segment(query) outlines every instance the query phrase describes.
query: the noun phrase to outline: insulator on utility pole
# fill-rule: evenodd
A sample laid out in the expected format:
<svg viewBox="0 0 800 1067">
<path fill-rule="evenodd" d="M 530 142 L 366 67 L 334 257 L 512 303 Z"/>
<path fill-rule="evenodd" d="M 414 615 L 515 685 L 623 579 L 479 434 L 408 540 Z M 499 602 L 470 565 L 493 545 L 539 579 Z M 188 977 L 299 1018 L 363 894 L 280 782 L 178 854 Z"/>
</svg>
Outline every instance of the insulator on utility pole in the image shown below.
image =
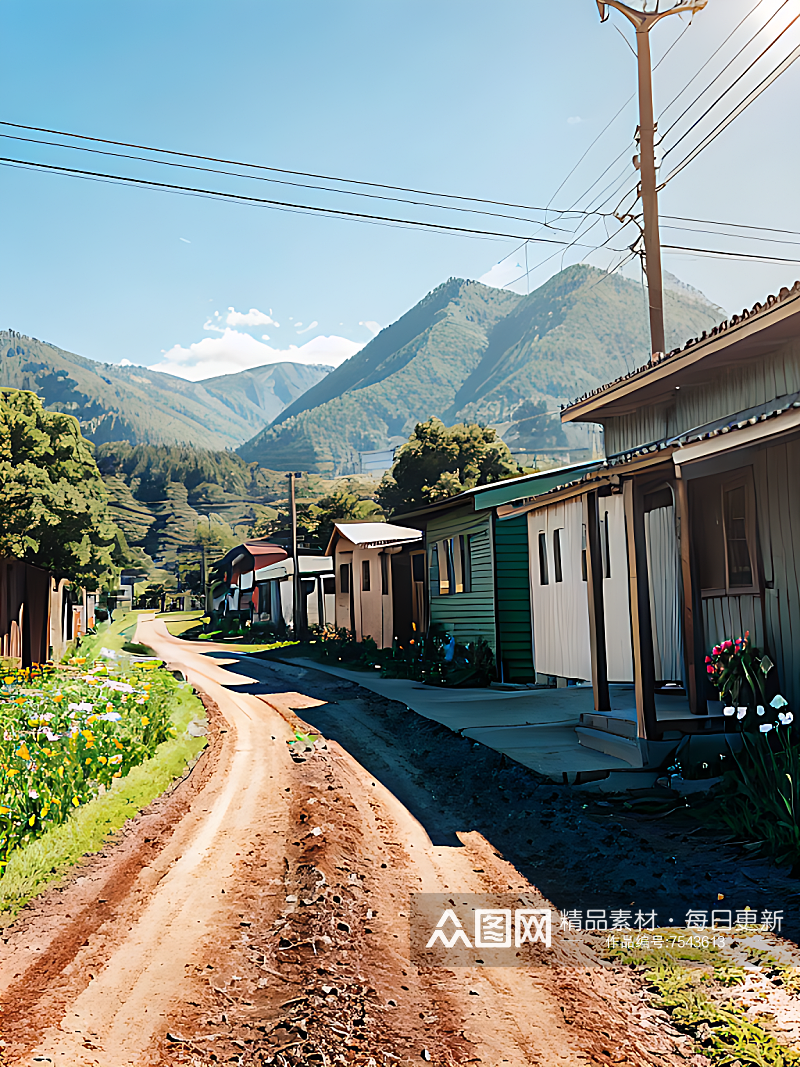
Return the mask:
<svg viewBox="0 0 800 1067">
<path fill-rule="evenodd" d="M 639 118 L 637 153 L 633 161 L 640 175 L 644 230 L 645 268 L 648 290 L 651 346 L 653 356 L 665 353 L 665 337 L 663 299 L 663 286 L 658 216 L 655 151 L 655 129 L 652 87 L 652 74 L 649 33 L 656 22 L 671 14 L 689 13 L 693 14 L 706 6 L 708 0 L 688 0 L 663 11 L 637 10 L 618 0 L 596 0 L 602 23 L 607 20 L 609 7 L 616 9 L 626 16 L 633 25 L 636 33 L 638 76 Z"/>
</svg>

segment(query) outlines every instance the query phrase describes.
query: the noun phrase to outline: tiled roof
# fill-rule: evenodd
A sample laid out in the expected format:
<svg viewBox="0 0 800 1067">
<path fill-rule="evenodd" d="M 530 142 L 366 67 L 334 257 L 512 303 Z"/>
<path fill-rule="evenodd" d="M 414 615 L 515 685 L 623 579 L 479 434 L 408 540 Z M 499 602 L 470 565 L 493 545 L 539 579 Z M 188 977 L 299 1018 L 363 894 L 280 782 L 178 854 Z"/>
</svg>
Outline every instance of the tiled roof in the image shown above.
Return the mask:
<svg viewBox="0 0 800 1067">
<path fill-rule="evenodd" d="M 620 383 L 645 374 L 656 366 L 669 361 L 697 344 L 714 338 L 754 316 L 765 313 L 784 300 L 800 293 L 800 279 L 790 288 L 782 287 L 778 296 L 770 295 L 763 304 L 757 302 L 751 310 L 745 309 L 739 314 L 702 333 L 699 337 L 688 340 L 682 348 L 677 348 L 665 355 L 656 353 L 643 365 L 593 390 L 588 391 L 570 404 L 562 405 L 562 411 L 607 391 Z"/>
</svg>

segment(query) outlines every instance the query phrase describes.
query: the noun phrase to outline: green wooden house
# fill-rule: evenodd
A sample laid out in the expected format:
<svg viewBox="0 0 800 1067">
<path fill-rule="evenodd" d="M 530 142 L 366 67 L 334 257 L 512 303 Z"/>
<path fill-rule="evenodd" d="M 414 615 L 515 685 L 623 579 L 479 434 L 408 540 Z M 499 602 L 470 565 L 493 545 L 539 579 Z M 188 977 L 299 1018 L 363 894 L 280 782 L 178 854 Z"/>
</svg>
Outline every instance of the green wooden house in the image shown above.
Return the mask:
<svg viewBox="0 0 800 1067">
<path fill-rule="evenodd" d="M 600 463 L 582 464 L 524 476 L 468 490 L 456 496 L 395 518 L 395 522 L 424 530 L 427 567 L 428 621 L 463 644 L 483 639 L 495 652 L 500 681 L 526 683 L 535 681 L 532 630 L 529 543 L 526 515 L 498 516 L 498 509 L 513 503 L 524 501 L 581 477 Z"/>
</svg>

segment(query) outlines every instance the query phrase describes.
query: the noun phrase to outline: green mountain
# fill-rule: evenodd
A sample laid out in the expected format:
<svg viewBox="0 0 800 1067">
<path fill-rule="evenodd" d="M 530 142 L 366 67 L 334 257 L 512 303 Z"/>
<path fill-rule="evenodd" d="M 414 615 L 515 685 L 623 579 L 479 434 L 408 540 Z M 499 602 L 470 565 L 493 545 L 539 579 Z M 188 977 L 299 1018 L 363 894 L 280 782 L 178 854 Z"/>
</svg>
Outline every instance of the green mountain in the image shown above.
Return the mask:
<svg viewBox="0 0 800 1067">
<path fill-rule="evenodd" d="M 520 295 L 472 281 L 451 278 L 280 413 L 274 422 L 238 449 L 243 458 L 277 470 L 301 469 L 336 474 L 359 468 L 357 452 L 385 448 L 407 437 L 416 423 L 437 414 L 448 426 L 463 421 L 480 421 L 498 426 L 504 439 L 543 449 L 586 434 L 585 428 L 566 427 L 566 438 L 556 420 L 547 415 L 568 400 L 644 362 L 648 352 L 648 325 L 641 286 L 583 264 L 565 269 L 529 295 Z M 698 292 L 672 278 L 664 296 L 668 343 L 672 348 L 720 321 L 725 314 Z"/>
<path fill-rule="evenodd" d="M 235 448 L 277 417 L 284 408 L 325 377 L 330 368 L 289 363 L 273 364 L 196 383 L 141 367 L 99 363 L 13 331 L 0 331 L 0 387 L 27 389 L 38 394 L 48 409 L 76 415 L 84 436 L 96 443 L 115 441 L 154 444 L 186 444 L 208 449 Z"/>
</svg>

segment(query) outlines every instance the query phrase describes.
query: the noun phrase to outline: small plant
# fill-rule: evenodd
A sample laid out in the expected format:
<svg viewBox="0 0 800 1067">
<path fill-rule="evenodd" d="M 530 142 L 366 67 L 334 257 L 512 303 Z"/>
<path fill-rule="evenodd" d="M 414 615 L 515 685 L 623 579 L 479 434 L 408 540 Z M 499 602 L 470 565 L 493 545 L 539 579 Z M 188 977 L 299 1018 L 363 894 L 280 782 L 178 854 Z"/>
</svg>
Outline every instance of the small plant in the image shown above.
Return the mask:
<svg viewBox="0 0 800 1067">
<path fill-rule="evenodd" d="M 764 705 L 766 701 L 765 679 L 774 664 L 757 648 L 750 645 L 748 630 L 743 637 L 725 641 L 715 646 L 705 661 L 709 679 L 718 691 L 720 699 L 724 703 L 737 706 L 749 703 Z"/>
</svg>

